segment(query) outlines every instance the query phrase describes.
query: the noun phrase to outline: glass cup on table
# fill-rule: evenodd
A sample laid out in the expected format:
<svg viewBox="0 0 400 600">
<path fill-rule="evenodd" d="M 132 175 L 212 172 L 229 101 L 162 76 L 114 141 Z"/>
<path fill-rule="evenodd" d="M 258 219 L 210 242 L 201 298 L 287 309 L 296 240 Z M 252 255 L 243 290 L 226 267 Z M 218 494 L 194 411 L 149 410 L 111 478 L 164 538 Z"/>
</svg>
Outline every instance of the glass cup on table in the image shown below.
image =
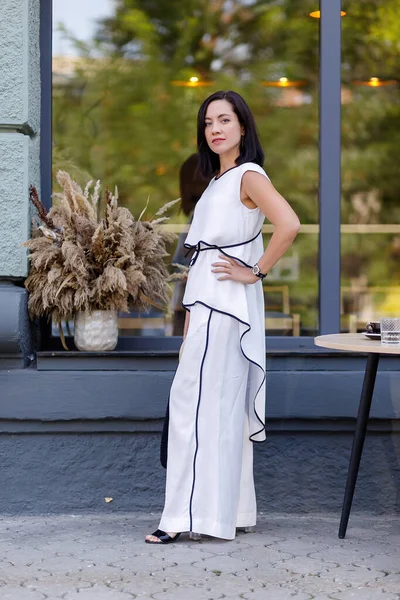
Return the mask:
<svg viewBox="0 0 400 600">
<path fill-rule="evenodd" d="M 400 318 L 388 318 L 381 318 L 380 322 L 381 338 L 381 345 L 388 346 L 400 346 Z"/>
</svg>

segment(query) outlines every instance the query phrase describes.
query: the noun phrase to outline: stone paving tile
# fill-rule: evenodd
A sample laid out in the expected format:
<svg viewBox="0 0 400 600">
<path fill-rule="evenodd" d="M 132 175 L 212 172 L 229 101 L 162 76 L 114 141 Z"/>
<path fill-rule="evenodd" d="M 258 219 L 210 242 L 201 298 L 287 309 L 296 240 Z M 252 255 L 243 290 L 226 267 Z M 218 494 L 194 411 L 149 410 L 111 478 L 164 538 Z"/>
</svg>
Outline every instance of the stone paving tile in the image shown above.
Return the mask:
<svg viewBox="0 0 400 600">
<path fill-rule="evenodd" d="M 252 593 L 246 594 L 242 597 L 246 600 L 267 600 L 268 597 L 274 600 L 312 600 L 313 596 L 310 594 L 300 592 L 298 593 L 291 593 L 287 590 L 280 588 L 274 587 L 268 587 L 268 591 L 266 595 L 266 590 L 257 590 Z"/>
<path fill-rule="evenodd" d="M 286 569 L 281 568 L 278 566 L 270 565 L 268 566 L 263 566 L 252 569 L 246 572 L 246 577 L 252 584 L 253 588 L 265 586 L 277 587 L 288 582 L 291 583 L 295 576 Z"/>
<path fill-rule="evenodd" d="M 287 540 L 284 536 L 274 535 L 270 534 L 270 532 L 262 531 L 258 531 L 258 532 L 246 534 L 240 533 L 237 536 L 241 543 L 246 543 L 249 547 L 253 548 L 260 547 L 267 547 L 272 545 L 276 543 L 283 543 Z"/>
<path fill-rule="evenodd" d="M 308 557 L 315 560 L 320 560 L 327 563 L 346 564 L 352 564 L 354 563 L 359 564 L 365 560 L 373 557 L 373 553 L 362 548 L 347 548 L 339 547 L 337 548 L 332 548 L 320 549 L 318 552 L 312 551 L 308 554 Z"/>
<path fill-rule="evenodd" d="M 224 598 L 223 594 L 217 593 L 213 591 L 207 590 L 202 587 L 197 587 L 185 588 L 181 587 L 174 590 L 173 593 L 167 592 L 153 594 L 152 597 L 156 600 L 219 600 L 220 598 Z"/>
<path fill-rule="evenodd" d="M 250 542 L 238 540 L 224 540 L 203 536 L 200 542 L 194 542 L 190 541 L 190 547 L 193 548 L 199 548 L 199 547 L 205 551 L 211 552 L 214 554 L 228 554 L 236 550 L 245 550 L 251 547 Z M 178 543 L 182 545 L 188 542 L 184 539 Z"/>
<path fill-rule="evenodd" d="M 344 565 L 334 576 L 333 580 L 343 588 L 348 586 L 352 586 L 356 587 L 362 585 L 373 584 L 375 581 L 380 587 L 381 581 L 385 576 L 384 572 L 370 568 L 367 569 L 356 565 Z"/>
<path fill-rule="evenodd" d="M 290 571 L 290 572 L 300 574 L 308 574 L 315 575 L 321 573 L 331 572 L 333 569 L 337 569 L 340 565 L 340 563 L 326 562 L 313 558 L 306 556 L 300 556 L 289 559 L 282 560 L 282 566 Z"/>
<path fill-rule="evenodd" d="M 32 590 L 25 589 L 18 586 L 7 586 L 1 589 L 1 600 L 45 600 L 46 596 L 39 592 Z"/>
<path fill-rule="evenodd" d="M 212 590 L 215 593 L 220 593 L 226 595 L 239 595 L 251 592 L 252 590 L 263 588 L 265 584 L 260 581 L 254 580 L 246 576 L 237 576 L 230 574 L 220 574 L 214 573 L 213 576 L 208 579 L 207 584 L 207 588 Z"/>
<path fill-rule="evenodd" d="M 93 588 L 78 591 L 74 590 L 69 592 L 64 596 L 65 600 L 111 600 L 128 600 L 134 598 L 134 595 L 128 592 L 127 593 L 117 590 L 110 589 L 109 587 L 101 585 L 96 585 L 92 587 Z"/>
<path fill-rule="evenodd" d="M 195 562 L 193 566 L 197 567 L 204 568 L 208 571 L 218 572 L 226 574 L 226 573 L 237 574 L 237 573 L 242 574 L 256 566 L 255 562 L 247 560 L 245 557 L 233 557 L 229 555 L 222 555 L 208 558 L 200 562 Z"/>
<path fill-rule="evenodd" d="M 202 549 L 198 546 L 194 547 L 189 547 L 176 544 L 174 545 L 161 548 L 156 548 L 152 553 L 153 556 L 158 557 L 167 558 L 168 560 L 180 565 L 189 564 L 207 559 L 212 557 L 216 554 Z M 153 546 L 149 547 L 153 549 Z"/>
<path fill-rule="evenodd" d="M 307 574 L 297 575 L 293 576 L 291 581 L 283 582 L 281 587 L 305 591 L 312 594 L 330 594 L 342 592 L 351 587 L 357 588 L 361 586 L 369 586 L 375 589 L 383 589 L 383 581 L 385 577 L 384 573 L 377 571 L 364 569 L 346 565 L 342 568 L 314 575 Z M 399 579 L 397 579 L 398 585 L 398 590 L 400 585 Z M 389 586 L 395 583 L 388 581 Z M 367 594 L 365 600 L 369 600 Z"/>
<path fill-rule="evenodd" d="M 363 586 L 357 589 L 349 589 L 343 592 L 332 594 L 331 596 L 333 600 L 399 600 L 400 594 L 385 593 L 380 590 L 372 590 L 368 589 L 368 592 Z"/>
<path fill-rule="evenodd" d="M 281 587 L 289 592 L 291 591 L 295 591 L 307 593 L 314 595 L 321 594 L 329 594 L 333 592 L 339 592 L 347 588 L 347 584 L 343 584 L 335 581 L 335 578 L 331 572 L 327 571 L 319 574 L 312 574 L 294 575 L 289 579 L 281 583 Z"/>
<path fill-rule="evenodd" d="M 187 586 L 188 584 L 195 585 L 215 578 L 215 573 L 212 571 L 208 571 L 200 566 L 196 566 L 185 563 L 187 564 L 178 565 L 174 568 L 169 569 L 167 572 L 168 579 L 174 582 L 178 586 L 183 585 Z"/>
<path fill-rule="evenodd" d="M 367 584 L 367 588 L 373 588 L 377 586 L 387 593 L 396 593 L 400 595 L 400 583 L 399 579 L 400 579 L 398 574 L 388 574 L 390 575 L 385 575 L 378 581 L 374 581 Z"/>
<path fill-rule="evenodd" d="M 239 533 L 234 541 L 226 541 L 205 537 L 195 543 L 184 533 L 177 544 L 167 546 L 145 545 L 143 539 L 145 534 L 153 529 L 159 515 L 69 515 L 49 517 L 9 518 L 0 522 L 0 600 L 95 600 L 125 600 L 136 597 L 142 600 L 241 600 L 358 600 L 400 600 L 400 518 L 352 516 L 346 541 L 337 538 L 338 518 L 321 515 L 306 516 L 260 515 L 257 531 L 251 534 Z"/>
<path fill-rule="evenodd" d="M 85 587 L 88 582 L 92 585 L 99 584 L 104 584 L 109 585 L 110 582 L 118 579 L 122 581 L 122 576 L 121 572 L 110 571 L 106 568 L 102 569 L 99 568 L 88 571 L 83 571 L 76 573 L 67 572 L 65 581 L 72 589 L 76 587 Z"/>
<path fill-rule="evenodd" d="M 312 597 L 313 599 L 314 600 L 334 600 L 332 595 L 328 595 L 322 594 L 324 595 L 317 595 Z M 367 598 L 363 599 L 366 600 L 367 600 Z"/>
<path fill-rule="evenodd" d="M 164 592 L 169 590 L 172 593 L 178 586 L 173 578 L 163 576 L 159 574 L 152 576 L 143 577 L 140 574 L 136 576 L 129 576 L 125 577 L 120 581 L 113 581 L 108 584 L 110 589 L 114 589 L 133 594 L 141 598 L 144 595 Z"/>
<path fill-rule="evenodd" d="M 88 582 L 82 582 L 75 588 L 73 588 L 65 582 L 59 583 L 51 579 L 46 582 L 32 582 L 24 586 L 27 590 L 39 592 L 49 598 L 61 598 L 68 592 L 74 591 L 74 589 L 80 592 L 90 588 L 92 584 Z"/>
<path fill-rule="evenodd" d="M 240 557 L 245 554 L 246 559 L 253 561 L 255 564 L 259 565 L 267 563 L 271 564 L 275 564 L 283 562 L 283 561 L 293 559 L 295 555 L 287 552 L 283 552 L 277 548 L 265 547 L 261 549 L 259 548 L 253 548 L 249 549 L 244 553 L 241 551 L 235 551 L 230 553 L 230 556 L 235 557 Z"/>
<path fill-rule="evenodd" d="M 143 555 L 136 555 L 127 571 L 133 573 L 155 573 L 164 571 L 170 567 L 174 567 L 177 563 L 173 560 L 167 560 L 166 558 L 160 557 L 160 558 L 150 555 L 143 554 Z"/>
<path fill-rule="evenodd" d="M 286 552 L 293 556 L 300 556 L 304 555 L 305 556 L 311 554 L 311 553 L 322 552 L 331 548 L 331 546 L 327 543 L 320 542 L 316 542 L 311 539 L 296 538 L 298 539 L 283 540 L 276 543 L 266 545 L 267 548 L 279 548 L 279 552 Z"/>
<path fill-rule="evenodd" d="M 163 592 L 159 594 L 152 594 L 153 600 L 219 600 L 219 598 L 224 598 L 223 594 L 217 593 L 212 592 L 214 591 L 208 591 L 201 587 L 191 587 L 190 589 L 181 587 L 174 590 L 173 593 L 169 592 Z"/>
<path fill-rule="evenodd" d="M 375 554 L 361 559 L 355 560 L 353 564 L 367 568 L 372 568 L 380 570 L 387 572 L 400 573 L 400 557 L 396 554 L 395 556 L 391 556 L 387 554 Z"/>
</svg>

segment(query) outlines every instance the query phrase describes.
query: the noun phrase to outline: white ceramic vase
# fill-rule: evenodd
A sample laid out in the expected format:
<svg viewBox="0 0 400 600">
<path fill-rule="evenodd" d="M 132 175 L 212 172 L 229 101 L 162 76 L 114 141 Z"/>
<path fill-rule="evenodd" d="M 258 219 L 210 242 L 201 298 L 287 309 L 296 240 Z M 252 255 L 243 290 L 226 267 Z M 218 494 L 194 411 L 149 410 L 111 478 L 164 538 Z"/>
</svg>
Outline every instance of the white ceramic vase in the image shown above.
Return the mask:
<svg viewBox="0 0 400 600">
<path fill-rule="evenodd" d="M 108 351 L 112 350 L 116 347 L 118 339 L 118 320 L 117 311 L 109 310 L 96 310 L 91 312 L 87 311 L 80 311 L 75 315 L 74 332 L 74 341 L 76 346 L 79 350 L 95 352 Z"/>
</svg>

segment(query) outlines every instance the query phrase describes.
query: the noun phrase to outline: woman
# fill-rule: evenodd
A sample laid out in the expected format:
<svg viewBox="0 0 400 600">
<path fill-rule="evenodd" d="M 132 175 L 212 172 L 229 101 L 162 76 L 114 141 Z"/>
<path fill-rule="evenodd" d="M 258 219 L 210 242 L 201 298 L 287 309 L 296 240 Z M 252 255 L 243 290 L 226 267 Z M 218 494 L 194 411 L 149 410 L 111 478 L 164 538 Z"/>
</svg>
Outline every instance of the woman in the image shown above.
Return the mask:
<svg viewBox="0 0 400 600">
<path fill-rule="evenodd" d="M 194 250 L 183 302 L 186 312 L 183 353 L 171 387 L 166 492 L 165 504 L 158 530 L 145 538 L 148 543 L 170 543 L 176 541 L 182 531 L 196 532 L 226 539 L 234 539 L 237 527 L 253 527 L 256 522 L 256 502 L 253 477 L 253 442 L 265 441 L 265 347 L 263 279 L 292 243 L 299 229 L 299 219 L 286 201 L 276 190 L 263 170 L 264 154 L 259 142 L 253 117 L 243 98 L 234 91 L 212 93 L 204 102 L 198 112 L 198 149 L 203 177 L 214 176 L 197 204 L 185 246 Z M 274 232 L 264 253 L 261 232 L 265 216 L 274 226 Z"/>
</svg>

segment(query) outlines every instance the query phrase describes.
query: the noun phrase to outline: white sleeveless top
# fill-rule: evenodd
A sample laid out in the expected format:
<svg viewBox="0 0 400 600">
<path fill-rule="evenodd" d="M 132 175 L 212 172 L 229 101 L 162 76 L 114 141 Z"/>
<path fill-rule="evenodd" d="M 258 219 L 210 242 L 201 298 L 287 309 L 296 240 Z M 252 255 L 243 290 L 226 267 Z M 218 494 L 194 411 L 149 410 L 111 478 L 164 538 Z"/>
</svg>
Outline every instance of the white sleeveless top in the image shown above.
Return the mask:
<svg viewBox="0 0 400 600">
<path fill-rule="evenodd" d="M 261 280 L 253 284 L 245 284 L 229 280 L 219 281 L 221 274 L 212 272 L 212 263 L 220 260 L 217 255 L 225 254 L 240 261 L 243 265 L 252 266 L 260 259 L 264 251 L 261 230 L 265 217 L 259 208 L 249 209 L 240 201 L 240 192 L 242 176 L 247 171 L 255 171 L 268 178 L 264 170 L 258 164 L 248 162 L 230 169 L 218 178 L 212 179 L 196 205 L 191 226 L 184 247 L 194 250 L 182 305 L 188 309 L 197 302 L 217 311 L 230 315 L 240 323 L 242 352 L 250 363 L 247 390 L 247 411 L 249 415 L 250 439 L 256 442 L 265 441 L 265 314 L 263 290 Z"/>
</svg>

